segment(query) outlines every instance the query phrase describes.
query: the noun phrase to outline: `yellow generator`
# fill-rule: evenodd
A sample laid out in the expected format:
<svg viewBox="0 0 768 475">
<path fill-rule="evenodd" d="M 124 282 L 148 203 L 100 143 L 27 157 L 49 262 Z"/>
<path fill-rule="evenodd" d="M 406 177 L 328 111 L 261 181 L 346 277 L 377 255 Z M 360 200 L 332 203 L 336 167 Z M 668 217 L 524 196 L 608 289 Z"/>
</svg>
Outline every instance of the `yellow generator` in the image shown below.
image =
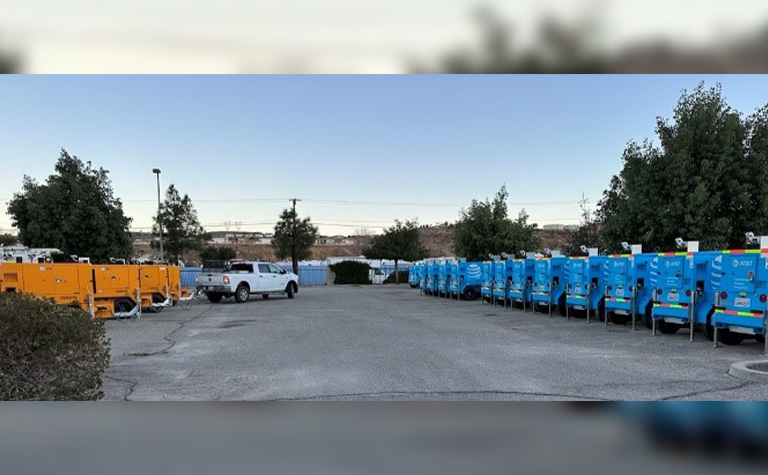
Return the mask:
<svg viewBox="0 0 768 475">
<path fill-rule="evenodd" d="M 98 318 L 128 318 L 141 315 L 140 273 L 140 269 L 138 265 L 116 264 L 94 264 L 92 267 L 94 295 L 94 315 Z"/>
<path fill-rule="evenodd" d="M 30 294 L 50 301 L 57 304 L 78 307 L 94 316 L 94 304 L 92 271 L 90 263 L 21 263 L 3 262 L 0 266 L 0 292 L 14 292 Z"/>
<path fill-rule="evenodd" d="M 140 288 L 141 306 L 142 310 L 159 311 L 174 304 L 171 292 L 171 284 L 169 274 L 169 266 L 166 264 L 147 264 L 139 264 L 140 276 Z"/>
</svg>

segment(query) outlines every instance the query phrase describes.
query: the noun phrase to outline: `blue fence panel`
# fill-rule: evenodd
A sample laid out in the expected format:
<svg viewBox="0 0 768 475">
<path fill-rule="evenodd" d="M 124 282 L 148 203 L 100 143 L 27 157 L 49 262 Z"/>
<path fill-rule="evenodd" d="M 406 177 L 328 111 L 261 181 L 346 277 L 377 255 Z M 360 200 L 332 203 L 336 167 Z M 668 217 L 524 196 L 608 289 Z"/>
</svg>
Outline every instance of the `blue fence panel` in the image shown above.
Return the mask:
<svg viewBox="0 0 768 475">
<path fill-rule="evenodd" d="M 303 266 L 299 265 L 299 284 L 303 286 L 310 286 L 327 285 L 327 266 L 315 265 L 317 266 Z M 277 265 L 287 271 L 292 271 L 292 265 L 281 263 Z"/>
<path fill-rule="evenodd" d="M 184 267 L 180 269 L 181 271 L 181 283 L 182 287 L 194 288 L 196 284 L 196 276 L 202 271 L 202 267 Z"/>
</svg>

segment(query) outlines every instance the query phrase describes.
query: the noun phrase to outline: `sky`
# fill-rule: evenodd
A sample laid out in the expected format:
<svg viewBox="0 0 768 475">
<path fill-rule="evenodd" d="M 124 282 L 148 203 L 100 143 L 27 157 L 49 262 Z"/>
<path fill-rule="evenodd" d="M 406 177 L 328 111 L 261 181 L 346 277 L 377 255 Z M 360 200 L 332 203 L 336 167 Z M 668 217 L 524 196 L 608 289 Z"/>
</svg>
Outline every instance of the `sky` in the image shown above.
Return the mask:
<svg viewBox="0 0 768 475">
<path fill-rule="evenodd" d="M 488 5 L 513 24 L 521 42 L 529 39 L 543 14 L 570 21 L 593 13 L 605 23 L 604 42 L 611 46 L 651 38 L 665 38 L 676 42 L 716 44 L 726 35 L 760 30 L 768 24 L 768 3 L 763 0 L 740 0 L 736 2 L 703 2 L 699 0 L 459 0 L 325 0 L 321 2 L 314 0 L 220 0 L 216 2 L 196 0 L 67 0 L 3 1 L 0 23 L 0 43 L 20 53 L 26 72 L 251 72 L 309 70 L 316 72 L 401 72 L 409 58 L 428 59 L 456 45 L 464 45 L 476 38 L 470 12 L 479 4 Z"/>
<path fill-rule="evenodd" d="M 0 201 L 7 202 L 20 187 L 24 174 L 42 181 L 51 173 L 61 148 L 109 171 L 116 193 L 137 230 L 149 229 L 156 206 L 156 184 L 152 169 L 161 167 L 163 188 L 172 183 L 193 199 L 201 222 L 210 231 L 233 229 L 269 232 L 290 198 L 299 198 L 298 213 L 310 216 L 324 234 L 353 234 L 362 227 L 378 232 L 396 219 L 418 219 L 423 225 L 455 220 L 472 199 L 491 197 L 503 185 L 507 185 L 512 216 L 524 207 L 537 224 L 576 224 L 580 218 L 578 201 L 584 194 L 594 206 L 621 165 L 620 157 L 628 141 L 653 138 L 657 115 L 669 118 L 682 90 L 721 82 L 727 101 L 745 115 L 768 103 L 768 77 L 764 76 L 351 76 L 274 76 L 0 76 Z M 0 232 L 10 230 L 10 217 L 0 213 Z"/>
</svg>

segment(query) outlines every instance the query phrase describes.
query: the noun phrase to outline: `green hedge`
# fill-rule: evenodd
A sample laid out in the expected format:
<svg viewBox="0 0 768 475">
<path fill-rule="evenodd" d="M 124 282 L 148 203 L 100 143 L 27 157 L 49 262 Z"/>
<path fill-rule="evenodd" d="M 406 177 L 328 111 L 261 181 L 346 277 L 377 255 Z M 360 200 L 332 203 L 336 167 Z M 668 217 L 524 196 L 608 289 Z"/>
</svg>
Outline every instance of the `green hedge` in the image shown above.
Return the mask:
<svg viewBox="0 0 768 475">
<path fill-rule="evenodd" d="M 102 398 L 102 376 L 108 366 L 110 344 L 106 336 L 103 322 L 92 318 L 80 309 L 60 306 L 31 297 L 13 293 L 2 293 L 0 297 L 0 400 L 97 400 Z"/>
<path fill-rule="evenodd" d="M 329 266 L 335 275 L 334 284 L 353 284 L 368 285 L 372 283 L 370 279 L 370 269 L 371 271 L 370 264 L 353 261 L 345 261 Z"/>
<path fill-rule="evenodd" d="M 405 283 L 406 284 L 408 283 L 409 275 L 409 270 L 399 270 L 397 274 L 399 274 L 399 283 L 401 284 Z M 396 284 L 395 276 L 395 272 L 393 272 L 385 279 L 384 284 Z"/>
</svg>

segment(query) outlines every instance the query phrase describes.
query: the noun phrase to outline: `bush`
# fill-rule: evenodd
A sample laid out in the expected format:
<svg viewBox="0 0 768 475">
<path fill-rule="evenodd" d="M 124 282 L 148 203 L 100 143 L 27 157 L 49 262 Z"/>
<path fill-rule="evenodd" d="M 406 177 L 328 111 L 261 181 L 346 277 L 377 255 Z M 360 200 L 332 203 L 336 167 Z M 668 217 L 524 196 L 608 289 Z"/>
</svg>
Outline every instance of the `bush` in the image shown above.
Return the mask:
<svg viewBox="0 0 768 475">
<path fill-rule="evenodd" d="M 408 284 L 409 274 L 409 270 L 401 270 L 396 273 L 399 274 L 399 283 L 403 284 L 404 283 Z M 383 283 L 386 284 L 396 284 L 395 276 L 395 272 L 391 272 L 388 276 Z"/>
<path fill-rule="evenodd" d="M 345 261 L 329 266 L 335 275 L 334 284 L 357 284 L 368 285 L 372 283 L 370 279 L 370 264 L 354 261 Z"/>
<path fill-rule="evenodd" d="M 12 293 L 1 293 L 0 298 L 0 400 L 97 400 L 102 398 L 102 376 L 109 363 L 109 341 L 106 337 L 103 322 L 93 319 L 80 309 L 60 306 L 28 296 Z"/>
</svg>

